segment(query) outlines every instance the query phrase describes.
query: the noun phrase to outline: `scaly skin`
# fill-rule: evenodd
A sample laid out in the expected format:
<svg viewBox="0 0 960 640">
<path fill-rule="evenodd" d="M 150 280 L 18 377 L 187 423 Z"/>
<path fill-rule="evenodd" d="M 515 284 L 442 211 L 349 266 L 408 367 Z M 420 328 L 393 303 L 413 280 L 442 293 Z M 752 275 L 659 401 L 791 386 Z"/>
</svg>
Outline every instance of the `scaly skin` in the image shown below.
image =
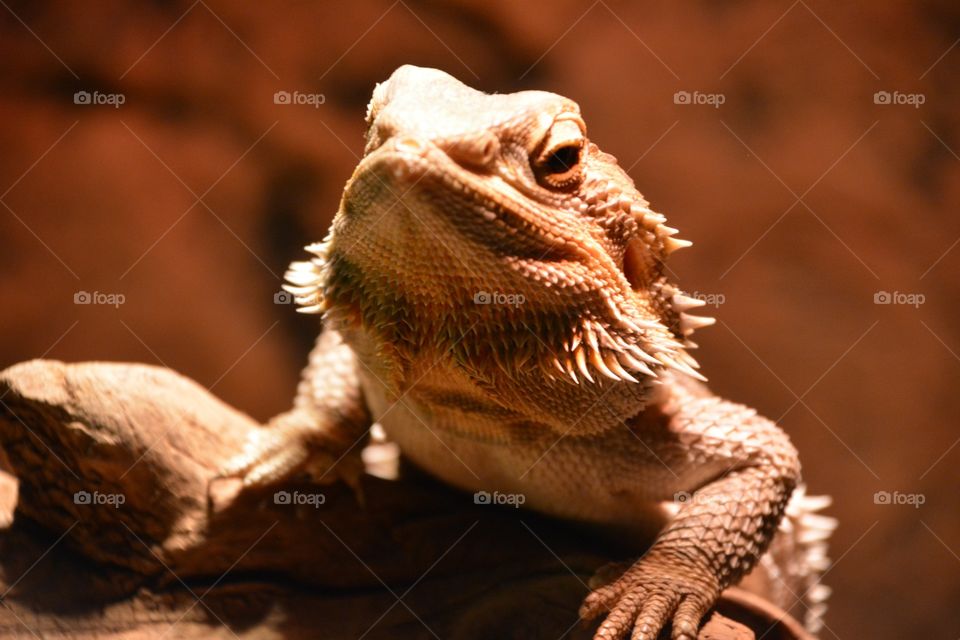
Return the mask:
<svg viewBox="0 0 960 640">
<path fill-rule="evenodd" d="M 688 245 L 652 210 L 614 159 L 589 142 L 577 103 L 547 92 L 483 95 L 440 71 L 404 66 L 376 88 L 368 112 L 367 152 L 349 181 L 327 240 L 307 248 L 315 257 L 293 265 L 287 279 L 304 312 L 324 312 L 324 330 L 292 411 L 277 418 L 230 470 L 256 485 L 307 469 L 320 476 L 343 477 L 372 419 L 379 422 L 410 460 L 444 480 L 463 489 L 524 493 L 528 507 L 558 516 L 642 531 L 663 526 L 652 548 L 616 580 L 589 593 L 580 611 L 586 620 L 608 612 L 595 637 L 650 639 L 671 622 L 673 638 L 695 638 L 701 619 L 723 589 L 748 573 L 769 546 L 799 477 L 798 457 L 784 432 L 748 408 L 719 399 L 699 383 L 688 335 L 711 320 L 686 314 L 700 303 L 681 294 L 665 277 L 664 262 L 672 251 Z M 690 493 L 665 527 L 661 505 L 680 492 Z"/>
</svg>

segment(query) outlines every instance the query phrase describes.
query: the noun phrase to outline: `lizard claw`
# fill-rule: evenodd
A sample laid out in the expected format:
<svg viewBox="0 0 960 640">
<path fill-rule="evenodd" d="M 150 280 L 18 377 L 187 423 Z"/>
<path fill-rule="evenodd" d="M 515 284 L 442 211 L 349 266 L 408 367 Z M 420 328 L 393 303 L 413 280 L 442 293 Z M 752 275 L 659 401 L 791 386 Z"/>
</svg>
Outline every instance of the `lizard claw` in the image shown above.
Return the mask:
<svg viewBox="0 0 960 640">
<path fill-rule="evenodd" d="M 587 596 L 580 610 L 581 619 L 590 620 L 607 611 L 607 616 L 596 632 L 593 640 L 623 640 L 629 636 L 632 640 L 655 640 L 667 623 L 672 623 L 671 640 L 695 640 L 703 617 L 715 601 L 719 591 L 716 579 L 704 571 L 669 560 L 646 557 L 637 562 L 617 580 L 595 590 Z"/>
<path fill-rule="evenodd" d="M 358 455 L 351 455 L 351 449 L 338 457 L 318 436 L 315 426 L 296 422 L 281 421 L 255 430 L 250 434 L 240 454 L 227 461 L 218 477 L 241 477 L 244 487 L 262 487 L 292 478 L 299 473 L 305 475 L 318 484 L 331 484 L 339 480 L 344 481 L 352 487 L 357 487 L 363 471 L 363 464 Z"/>
</svg>

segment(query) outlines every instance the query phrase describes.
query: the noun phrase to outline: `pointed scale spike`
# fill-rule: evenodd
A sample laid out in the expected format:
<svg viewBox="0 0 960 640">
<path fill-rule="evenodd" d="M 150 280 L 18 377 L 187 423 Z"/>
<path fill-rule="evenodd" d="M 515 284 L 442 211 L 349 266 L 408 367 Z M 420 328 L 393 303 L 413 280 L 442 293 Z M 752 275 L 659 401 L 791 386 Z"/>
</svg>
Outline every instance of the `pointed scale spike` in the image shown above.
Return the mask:
<svg viewBox="0 0 960 640">
<path fill-rule="evenodd" d="M 324 305 L 324 300 L 319 295 L 313 294 L 315 295 L 308 295 L 294 296 L 294 300 L 297 305 L 302 307 L 306 306 L 319 305 Z"/>
<path fill-rule="evenodd" d="M 295 286 L 291 284 L 282 284 L 281 287 L 283 290 L 296 296 L 301 296 L 317 292 L 317 286 Z"/>
<path fill-rule="evenodd" d="M 664 216 L 638 204 L 634 203 L 630 208 L 631 214 L 640 221 L 643 227 L 652 231 L 667 220 Z"/>
<path fill-rule="evenodd" d="M 306 251 L 314 254 L 320 257 L 324 257 L 326 253 L 328 246 L 328 242 L 317 242 L 306 246 L 305 249 Z"/>
<path fill-rule="evenodd" d="M 620 379 L 614 372 L 609 369 L 600 354 L 596 352 L 591 352 L 590 355 L 592 363 L 597 370 L 606 377 L 615 381 L 620 381 Z"/>
<path fill-rule="evenodd" d="M 314 314 L 319 313 L 323 311 L 323 304 L 315 304 L 315 305 L 304 307 L 297 307 L 296 312 L 304 314 Z"/>
<path fill-rule="evenodd" d="M 655 330 L 660 328 L 659 322 L 638 318 L 623 318 L 622 323 L 628 327 L 632 331 L 639 333 L 644 333 L 645 330 Z"/>
<path fill-rule="evenodd" d="M 566 371 L 558 358 L 554 357 L 551 361 L 555 368 L 562 374 L 566 375 Z"/>
<path fill-rule="evenodd" d="M 547 364 L 540 364 L 540 370 L 543 376 L 549 381 L 555 380 L 555 375 L 554 373 Z"/>
<path fill-rule="evenodd" d="M 812 602 L 822 602 L 830 598 L 832 591 L 828 586 L 820 584 L 816 584 L 808 590 L 809 598 Z"/>
<path fill-rule="evenodd" d="M 670 254 L 677 250 L 689 247 L 693 245 L 692 241 L 669 237 L 665 239 L 663 244 L 667 254 Z"/>
<path fill-rule="evenodd" d="M 318 281 L 318 274 L 312 271 L 298 271 L 290 270 L 285 273 L 285 280 L 289 283 L 296 286 L 300 286 L 315 285 Z"/>
<path fill-rule="evenodd" d="M 651 377 L 656 378 L 657 376 L 655 372 L 645 363 L 635 358 L 627 352 L 623 352 L 623 353 L 617 355 L 621 363 L 632 370 Z"/>
<path fill-rule="evenodd" d="M 628 380 L 634 383 L 640 382 L 635 378 L 626 370 L 623 367 L 616 356 L 612 353 L 609 353 L 604 356 L 604 361 L 608 368 L 618 376 L 622 380 Z"/>
<path fill-rule="evenodd" d="M 615 342 L 603 325 L 598 323 L 595 326 L 594 332 L 598 339 L 599 347 L 597 351 L 603 348 L 615 348 Z"/>
<path fill-rule="evenodd" d="M 571 378 L 574 383 L 579 385 L 580 382 L 577 376 L 572 362 L 568 353 L 565 357 L 565 367 L 567 375 Z"/>
<path fill-rule="evenodd" d="M 575 358 L 578 368 L 582 374 L 590 383 L 594 382 L 586 362 L 585 349 L 581 348 L 575 351 Z"/>
<path fill-rule="evenodd" d="M 689 366 L 695 369 L 699 369 L 700 367 L 699 363 L 689 354 L 684 351 L 680 351 L 675 355 L 683 362 Z"/>
<path fill-rule="evenodd" d="M 684 335 L 705 327 L 715 324 L 716 319 L 712 317 L 700 316 L 696 316 L 685 313 L 680 313 L 680 327 Z"/>
<path fill-rule="evenodd" d="M 802 544 L 811 544 L 824 541 L 830 538 L 832 534 L 832 531 L 827 531 L 819 530 L 807 527 L 802 527 L 797 537 L 797 541 Z"/>
<path fill-rule="evenodd" d="M 830 506 L 833 502 L 831 496 L 803 496 L 803 506 L 806 511 L 811 512 L 819 511 Z"/>
<path fill-rule="evenodd" d="M 661 362 L 636 345 L 631 345 L 628 350 L 636 358 L 653 365 L 660 366 Z"/>
<path fill-rule="evenodd" d="M 616 321 L 621 322 L 623 321 L 623 317 L 621 312 L 612 298 L 609 294 L 604 296 L 605 302 L 611 313 Z"/>
<path fill-rule="evenodd" d="M 658 353 L 656 357 L 666 366 L 677 371 L 704 382 L 708 380 L 701 374 L 694 369 L 684 363 L 673 360 L 668 356 L 662 353 Z"/>
<path fill-rule="evenodd" d="M 701 307 L 706 305 L 706 301 L 677 293 L 672 297 L 672 305 L 676 311 L 681 312 L 696 308 Z"/>
<path fill-rule="evenodd" d="M 599 351 L 599 347 L 596 334 L 593 328 L 592 323 L 588 320 L 584 320 L 582 332 L 587 345 L 594 351 Z"/>
</svg>

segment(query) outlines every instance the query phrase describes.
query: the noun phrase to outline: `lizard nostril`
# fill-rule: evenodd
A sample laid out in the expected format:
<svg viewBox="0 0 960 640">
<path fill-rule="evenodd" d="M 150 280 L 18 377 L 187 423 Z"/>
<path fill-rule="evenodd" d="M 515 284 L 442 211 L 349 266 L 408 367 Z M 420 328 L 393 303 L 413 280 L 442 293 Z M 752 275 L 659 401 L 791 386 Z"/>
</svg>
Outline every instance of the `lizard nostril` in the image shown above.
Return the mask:
<svg viewBox="0 0 960 640">
<path fill-rule="evenodd" d="M 488 131 L 478 135 L 447 141 L 441 145 L 451 158 L 463 165 L 476 168 L 487 169 L 493 165 L 499 155 L 500 149 L 499 139 L 493 134 Z"/>
</svg>

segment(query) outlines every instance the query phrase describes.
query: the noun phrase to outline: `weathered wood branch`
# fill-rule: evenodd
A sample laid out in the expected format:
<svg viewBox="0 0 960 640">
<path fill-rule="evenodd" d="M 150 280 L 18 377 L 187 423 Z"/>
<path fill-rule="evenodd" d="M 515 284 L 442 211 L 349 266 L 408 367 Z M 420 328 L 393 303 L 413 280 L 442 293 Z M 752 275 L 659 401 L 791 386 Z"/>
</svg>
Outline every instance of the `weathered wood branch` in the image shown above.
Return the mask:
<svg viewBox="0 0 960 640">
<path fill-rule="evenodd" d="M 239 451 L 248 433 L 262 426 L 171 370 L 143 365 L 31 361 L 0 372 L 0 464 L 18 479 L 18 491 L 0 484 L 0 504 L 16 502 L 13 522 L 0 536 L 1 593 L 0 632 L 65 633 L 71 637 L 232 637 L 241 629 L 269 637 L 434 637 L 450 638 L 533 637 L 589 637 L 590 630 L 577 623 L 575 614 L 589 576 L 603 563 L 629 555 L 627 551 L 584 529 L 526 512 L 474 504 L 472 497 L 445 487 L 409 468 L 394 482 L 366 475 L 362 483 L 362 503 L 348 487 L 290 484 L 270 490 L 241 491 L 238 480 L 216 478 L 220 468 Z M 805 638 L 797 622 L 761 599 L 730 589 L 699 638 Z"/>
</svg>

